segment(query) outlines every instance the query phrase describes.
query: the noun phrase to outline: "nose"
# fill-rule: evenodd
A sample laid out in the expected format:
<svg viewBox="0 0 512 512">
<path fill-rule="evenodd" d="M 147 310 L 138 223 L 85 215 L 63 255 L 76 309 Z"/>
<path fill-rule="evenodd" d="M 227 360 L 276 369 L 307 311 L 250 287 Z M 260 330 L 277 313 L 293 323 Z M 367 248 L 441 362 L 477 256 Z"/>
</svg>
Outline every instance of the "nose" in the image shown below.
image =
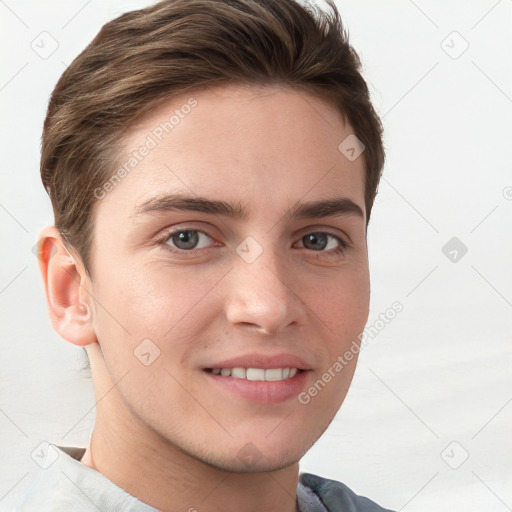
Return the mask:
<svg viewBox="0 0 512 512">
<path fill-rule="evenodd" d="M 249 262 L 235 255 L 234 266 L 229 274 L 228 295 L 225 304 L 226 317 L 230 323 L 239 327 L 246 327 L 265 335 L 273 335 L 289 327 L 303 325 L 306 307 L 300 296 L 299 283 L 293 276 L 290 267 L 286 268 L 282 256 L 267 248 L 262 253 L 255 261 Z"/>
</svg>

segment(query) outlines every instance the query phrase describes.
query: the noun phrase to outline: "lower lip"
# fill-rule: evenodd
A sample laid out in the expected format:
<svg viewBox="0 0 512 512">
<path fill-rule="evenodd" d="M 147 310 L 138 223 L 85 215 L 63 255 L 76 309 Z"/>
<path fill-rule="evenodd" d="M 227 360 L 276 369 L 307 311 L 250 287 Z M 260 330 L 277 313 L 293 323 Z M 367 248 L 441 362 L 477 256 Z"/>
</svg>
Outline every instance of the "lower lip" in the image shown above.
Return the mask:
<svg viewBox="0 0 512 512">
<path fill-rule="evenodd" d="M 298 396 L 301 391 L 305 388 L 308 377 L 309 371 L 304 371 L 297 373 L 294 377 L 278 381 L 253 381 L 245 379 L 226 377 L 214 374 L 210 372 L 204 371 L 211 383 L 236 395 L 248 400 L 263 404 L 277 404 Z"/>
</svg>

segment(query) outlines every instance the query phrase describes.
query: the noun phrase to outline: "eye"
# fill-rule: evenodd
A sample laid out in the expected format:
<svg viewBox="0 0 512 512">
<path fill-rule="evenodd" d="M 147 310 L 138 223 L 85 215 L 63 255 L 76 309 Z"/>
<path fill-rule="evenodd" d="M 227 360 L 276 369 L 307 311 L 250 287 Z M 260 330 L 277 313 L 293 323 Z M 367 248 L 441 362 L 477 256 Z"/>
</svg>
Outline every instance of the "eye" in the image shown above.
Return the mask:
<svg viewBox="0 0 512 512">
<path fill-rule="evenodd" d="M 336 236 L 325 232 L 314 232 L 306 235 L 301 238 L 302 246 L 304 248 L 319 252 L 341 252 L 347 248 L 347 244 L 343 240 Z"/>
<path fill-rule="evenodd" d="M 212 240 L 206 233 L 196 230 L 179 230 L 174 232 L 168 233 L 164 241 L 168 245 L 175 249 L 186 251 L 196 249 L 201 249 L 209 246 Z"/>
</svg>

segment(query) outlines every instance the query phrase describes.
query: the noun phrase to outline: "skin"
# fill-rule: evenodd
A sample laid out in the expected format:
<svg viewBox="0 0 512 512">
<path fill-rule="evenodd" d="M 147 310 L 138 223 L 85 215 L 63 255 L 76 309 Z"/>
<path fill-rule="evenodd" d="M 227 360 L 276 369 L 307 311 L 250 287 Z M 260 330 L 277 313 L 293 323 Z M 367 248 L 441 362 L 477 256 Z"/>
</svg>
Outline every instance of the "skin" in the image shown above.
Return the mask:
<svg viewBox="0 0 512 512">
<path fill-rule="evenodd" d="M 354 372 L 357 356 L 305 406 L 294 397 L 278 404 L 260 404 L 210 386 L 203 369 L 213 362 L 249 353 L 298 355 L 310 364 L 305 389 L 312 385 L 349 347 L 363 329 L 368 318 L 369 290 L 363 157 L 350 162 L 337 147 L 353 131 L 333 105 L 321 99 L 286 87 L 225 85 L 179 96 L 159 105 L 130 129 L 121 142 L 125 150 L 119 161 L 141 146 L 153 129 L 193 95 L 198 105 L 119 183 L 96 206 L 91 278 L 87 276 L 78 254 L 66 251 L 58 231 L 51 225 L 40 234 L 41 267 L 52 322 L 57 332 L 71 343 L 87 347 L 97 399 L 97 421 L 83 461 L 140 500 L 165 512 L 195 508 L 201 512 L 228 511 L 295 511 L 299 460 L 327 428 L 346 396 Z M 248 215 L 242 219 L 191 211 L 168 211 L 136 215 L 137 207 L 152 198 L 173 192 L 244 205 Z M 362 215 L 351 213 L 304 219 L 291 218 L 288 214 L 296 204 L 341 197 L 349 199 L 362 209 Z M 206 233 L 193 255 L 166 235 L 167 229 L 198 230 Z M 332 252 L 341 245 L 329 236 L 326 248 L 307 244 L 306 234 L 328 232 L 351 244 L 341 254 Z M 159 357 L 147 367 L 133 353 L 142 341 L 149 338 L 160 351 Z M 248 235 L 256 239 L 263 252 L 249 264 L 235 250 Z M 253 460 L 241 459 L 240 450 L 251 450 Z"/>
</svg>

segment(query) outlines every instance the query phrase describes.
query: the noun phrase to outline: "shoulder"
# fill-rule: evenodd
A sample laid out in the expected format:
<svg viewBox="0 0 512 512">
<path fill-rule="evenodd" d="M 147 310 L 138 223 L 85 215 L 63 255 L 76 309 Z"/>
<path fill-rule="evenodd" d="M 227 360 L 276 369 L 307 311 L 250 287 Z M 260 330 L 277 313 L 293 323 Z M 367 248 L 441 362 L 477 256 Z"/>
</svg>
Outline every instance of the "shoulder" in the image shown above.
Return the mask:
<svg viewBox="0 0 512 512">
<path fill-rule="evenodd" d="M 299 477 L 299 483 L 310 489 L 318 496 L 329 512 L 394 512 L 389 509 L 384 508 L 367 498 L 356 494 L 348 487 L 344 484 L 337 481 L 324 478 L 313 474 L 305 473 L 301 473 Z"/>
<path fill-rule="evenodd" d="M 81 463 L 80 460 L 85 450 L 77 447 L 64 447 L 50 444 L 38 478 L 33 486 L 16 507 L 13 512 L 96 512 L 100 511 L 119 512 L 158 512 L 157 510 L 141 502 L 116 485 L 101 474 Z"/>
</svg>

